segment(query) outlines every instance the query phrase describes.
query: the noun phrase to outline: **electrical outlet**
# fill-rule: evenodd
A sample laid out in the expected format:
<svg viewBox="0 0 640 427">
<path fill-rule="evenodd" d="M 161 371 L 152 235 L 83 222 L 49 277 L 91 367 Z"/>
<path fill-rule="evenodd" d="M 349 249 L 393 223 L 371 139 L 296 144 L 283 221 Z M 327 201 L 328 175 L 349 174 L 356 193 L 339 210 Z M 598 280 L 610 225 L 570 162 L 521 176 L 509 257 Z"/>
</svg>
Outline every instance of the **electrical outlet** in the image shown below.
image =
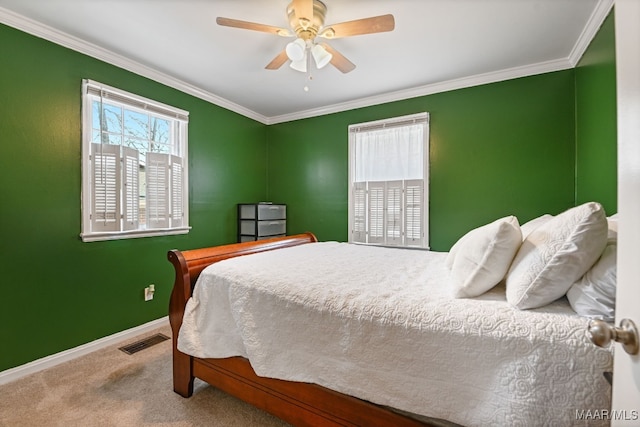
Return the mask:
<svg viewBox="0 0 640 427">
<path fill-rule="evenodd" d="M 153 299 L 155 288 L 154 284 L 152 284 L 150 285 L 144 289 L 144 297 L 145 301 L 149 301 Z"/>
</svg>

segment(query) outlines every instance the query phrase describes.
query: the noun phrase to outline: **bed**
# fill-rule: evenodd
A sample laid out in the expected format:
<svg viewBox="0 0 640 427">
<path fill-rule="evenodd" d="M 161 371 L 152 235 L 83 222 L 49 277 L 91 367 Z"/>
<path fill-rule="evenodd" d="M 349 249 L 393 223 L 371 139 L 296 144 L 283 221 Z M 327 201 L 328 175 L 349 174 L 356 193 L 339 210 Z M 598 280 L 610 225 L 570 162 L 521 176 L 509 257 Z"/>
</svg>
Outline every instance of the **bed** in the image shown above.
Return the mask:
<svg viewBox="0 0 640 427">
<path fill-rule="evenodd" d="M 169 306 L 169 317 L 172 331 L 173 353 L 173 390 L 184 398 L 193 395 L 194 378 L 198 378 L 296 426 L 386 426 L 413 427 L 430 425 L 390 409 L 310 383 L 294 382 L 257 376 L 248 360 L 243 357 L 213 358 L 199 358 L 178 351 L 177 344 L 186 306 L 201 273 L 208 266 L 227 259 L 317 242 L 312 232 L 298 235 L 184 251 L 172 250 L 168 252 L 168 258 L 175 270 L 175 279 Z"/>
<path fill-rule="evenodd" d="M 188 251 L 171 250 L 168 254 L 177 274 L 169 308 L 173 337 L 174 391 L 185 397 L 192 395 L 194 378 L 199 378 L 295 425 L 407 426 L 430 425 L 607 425 L 607 420 L 583 415 L 609 409 L 611 388 L 603 373 L 612 371 L 612 349 L 595 347 L 585 335 L 589 317 L 581 313 L 584 302 L 584 281 L 593 280 L 609 252 L 607 220 L 600 205 L 590 203 L 554 217 L 550 215 L 520 226 L 514 216 L 502 218 L 465 234 L 448 253 L 317 241 L 313 233 Z"/>
</svg>

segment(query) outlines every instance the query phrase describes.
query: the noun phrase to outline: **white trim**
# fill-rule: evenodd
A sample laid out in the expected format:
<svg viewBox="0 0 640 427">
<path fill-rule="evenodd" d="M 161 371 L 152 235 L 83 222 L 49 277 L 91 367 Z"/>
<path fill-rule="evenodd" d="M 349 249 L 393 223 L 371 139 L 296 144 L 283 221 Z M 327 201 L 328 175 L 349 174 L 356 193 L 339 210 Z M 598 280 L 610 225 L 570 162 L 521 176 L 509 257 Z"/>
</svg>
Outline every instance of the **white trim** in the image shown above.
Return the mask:
<svg viewBox="0 0 640 427">
<path fill-rule="evenodd" d="M 33 361 L 23 365 L 0 372 L 0 385 L 6 384 L 32 374 L 78 358 L 85 355 L 105 348 L 111 346 L 166 325 L 168 321 L 168 316 L 163 317 L 146 323 L 88 343 Z"/>
<path fill-rule="evenodd" d="M 568 58 L 519 67 L 441 82 L 364 98 L 314 109 L 268 118 L 266 124 L 269 125 L 330 114 L 397 101 L 445 92 L 524 77 L 558 71 L 573 68 Z"/>
<path fill-rule="evenodd" d="M 402 100 L 513 79 L 523 77 L 574 68 L 607 16 L 615 0 L 600 0 L 574 47 L 567 58 L 518 67 L 447 81 L 355 100 L 323 107 L 277 116 L 267 117 L 216 95 L 105 49 L 0 7 L 0 22 L 39 37 L 143 76 L 267 125 L 275 124 L 319 116 Z"/>
<path fill-rule="evenodd" d="M 115 95 L 115 102 L 122 103 L 131 104 L 132 107 L 147 113 L 151 111 L 153 114 L 173 120 L 177 120 L 188 123 L 189 112 L 180 108 L 173 106 L 135 94 L 89 79 L 83 79 L 83 96 L 87 94 L 99 97 L 103 96 L 107 99 L 112 99 Z"/>
<path fill-rule="evenodd" d="M 587 48 L 596 35 L 604 21 L 613 7 L 614 0 L 599 0 L 599 1 L 595 9 L 573 48 L 568 58 L 573 67 L 577 66 Z"/>
<path fill-rule="evenodd" d="M 105 241 L 112 240 L 119 240 L 133 238 L 153 237 L 175 235 L 188 234 L 191 229 L 190 225 L 189 227 L 171 228 L 162 228 L 145 230 L 139 229 L 131 231 L 111 232 L 103 233 L 99 232 L 87 233 L 81 233 L 80 236 L 83 242 Z"/>
<path fill-rule="evenodd" d="M 640 288 L 637 281 L 640 270 L 637 254 L 637 243 L 640 237 L 640 182 L 639 178 L 640 164 L 640 102 L 640 56 L 638 50 L 640 43 L 640 27 L 637 20 L 640 15 L 640 2 L 636 0 L 616 0 L 615 15 L 617 120 L 618 162 L 618 184 L 619 240 L 617 252 L 617 274 L 615 323 L 619 324 L 622 319 L 629 319 L 640 325 Z M 611 414 L 635 414 L 634 419 L 629 416 L 611 418 L 611 427 L 627 427 L 638 424 L 637 418 L 640 399 L 640 355 L 630 356 L 617 345 L 614 352 L 613 381 L 611 407 Z"/>
<path fill-rule="evenodd" d="M 354 124 L 348 126 L 348 132 L 354 132 L 369 131 L 376 127 L 382 128 L 396 125 L 399 123 L 403 126 L 412 122 L 416 122 L 421 123 L 426 122 L 428 125 L 430 117 L 429 112 L 421 112 L 418 113 L 378 120 Z"/>
</svg>

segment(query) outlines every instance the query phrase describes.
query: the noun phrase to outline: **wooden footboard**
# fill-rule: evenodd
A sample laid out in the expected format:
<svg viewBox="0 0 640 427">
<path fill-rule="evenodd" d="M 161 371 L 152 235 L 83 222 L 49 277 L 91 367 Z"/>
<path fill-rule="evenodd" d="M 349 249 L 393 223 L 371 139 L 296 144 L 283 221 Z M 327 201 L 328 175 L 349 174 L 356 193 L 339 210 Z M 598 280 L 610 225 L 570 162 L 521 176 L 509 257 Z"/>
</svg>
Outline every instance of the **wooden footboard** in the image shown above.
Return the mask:
<svg viewBox="0 0 640 427">
<path fill-rule="evenodd" d="M 193 392 L 193 383 L 194 377 L 193 358 L 177 350 L 177 338 L 184 314 L 186 303 L 190 297 L 198 277 L 204 268 L 214 263 L 230 258 L 309 243 L 318 242 L 314 234 L 310 233 L 296 235 L 206 248 L 183 251 L 177 250 L 168 251 L 168 259 L 173 264 L 175 271 L 175 278 L 169 306 L 169 318 L 172 330 L 173 346 L 173 369 L 174 391 L 185 397 L 191 396 Z"/>
<path fill-rule="evenodd" d="M 428 425 L 365 401 L 333 391 L 317 385 L 266 378 L 257 376 L 246 359 L 239 357 L 220 359 L 201 359 L 181 353 L 177 348 L 177 338 L 184 314 L 184 309 L 199 275 L 206 266 L 228 258 L 315 242 L 316 238 L 311 232 L 292 236 L 185 251 L 171 250 L 168 254 L 169 261 L 173 264 L 176 274 L 169 307 L 169 315 L 173 339 L 173 369 L 174 391 L 187 398 L 192 395 L 194 378 L 199 378 L 220 389 L 297 426 L 423 426 Z"/>
</svg>

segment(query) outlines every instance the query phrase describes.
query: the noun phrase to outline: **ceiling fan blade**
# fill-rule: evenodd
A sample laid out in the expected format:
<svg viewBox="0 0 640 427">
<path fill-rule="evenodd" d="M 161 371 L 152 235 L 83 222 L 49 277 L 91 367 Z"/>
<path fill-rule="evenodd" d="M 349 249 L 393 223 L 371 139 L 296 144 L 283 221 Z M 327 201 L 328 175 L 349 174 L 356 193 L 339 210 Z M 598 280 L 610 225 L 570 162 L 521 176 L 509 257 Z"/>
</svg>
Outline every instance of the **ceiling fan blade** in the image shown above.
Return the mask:
<svg viewBox="0 0 640 427">
<path fill-rule="evenodd" d="M 286 50 L 282 50 L 265 68 L 269 70 L 274 70 L 278 69 L 288 60 L 288 56 L 287 55 Z"/>
<path fill-rule="evenodd" d="M 351 21 L 330 25 L 322 29 L 318 36 L 330 39 L 367 34 L 392 31 L 395 27 L 395 21 L 392 14 L 378 16 Z"/>
<path fill-rule="evenodd" d="M 325 48 L 325 50 L 331 54 L 332 56 L 330 63 L 340 71 L 343 73 L 347 73 L 351 71 L 357 67 L 344 56 L 332 47 L 325 43 L 321 43 L 321 46 Z"/>
<path fill-rule="evenodd" d="M 295 16 L 299 19 L 303 18 L 309 21 L 309 22 L 313 20 L 313 0 L 293 0 L 293 4 L 292 6 L 295 11 Z"/>
<path fill-rule="evenodd" d="M 218 25 L 237 28 L 269 33 L 287 37 L 293 36 L 290 30 L 278 27 L 262 24 L 239 20 L 228 18 L 221 17 L 217 17 L 216 22 Z"/>
</svg>

